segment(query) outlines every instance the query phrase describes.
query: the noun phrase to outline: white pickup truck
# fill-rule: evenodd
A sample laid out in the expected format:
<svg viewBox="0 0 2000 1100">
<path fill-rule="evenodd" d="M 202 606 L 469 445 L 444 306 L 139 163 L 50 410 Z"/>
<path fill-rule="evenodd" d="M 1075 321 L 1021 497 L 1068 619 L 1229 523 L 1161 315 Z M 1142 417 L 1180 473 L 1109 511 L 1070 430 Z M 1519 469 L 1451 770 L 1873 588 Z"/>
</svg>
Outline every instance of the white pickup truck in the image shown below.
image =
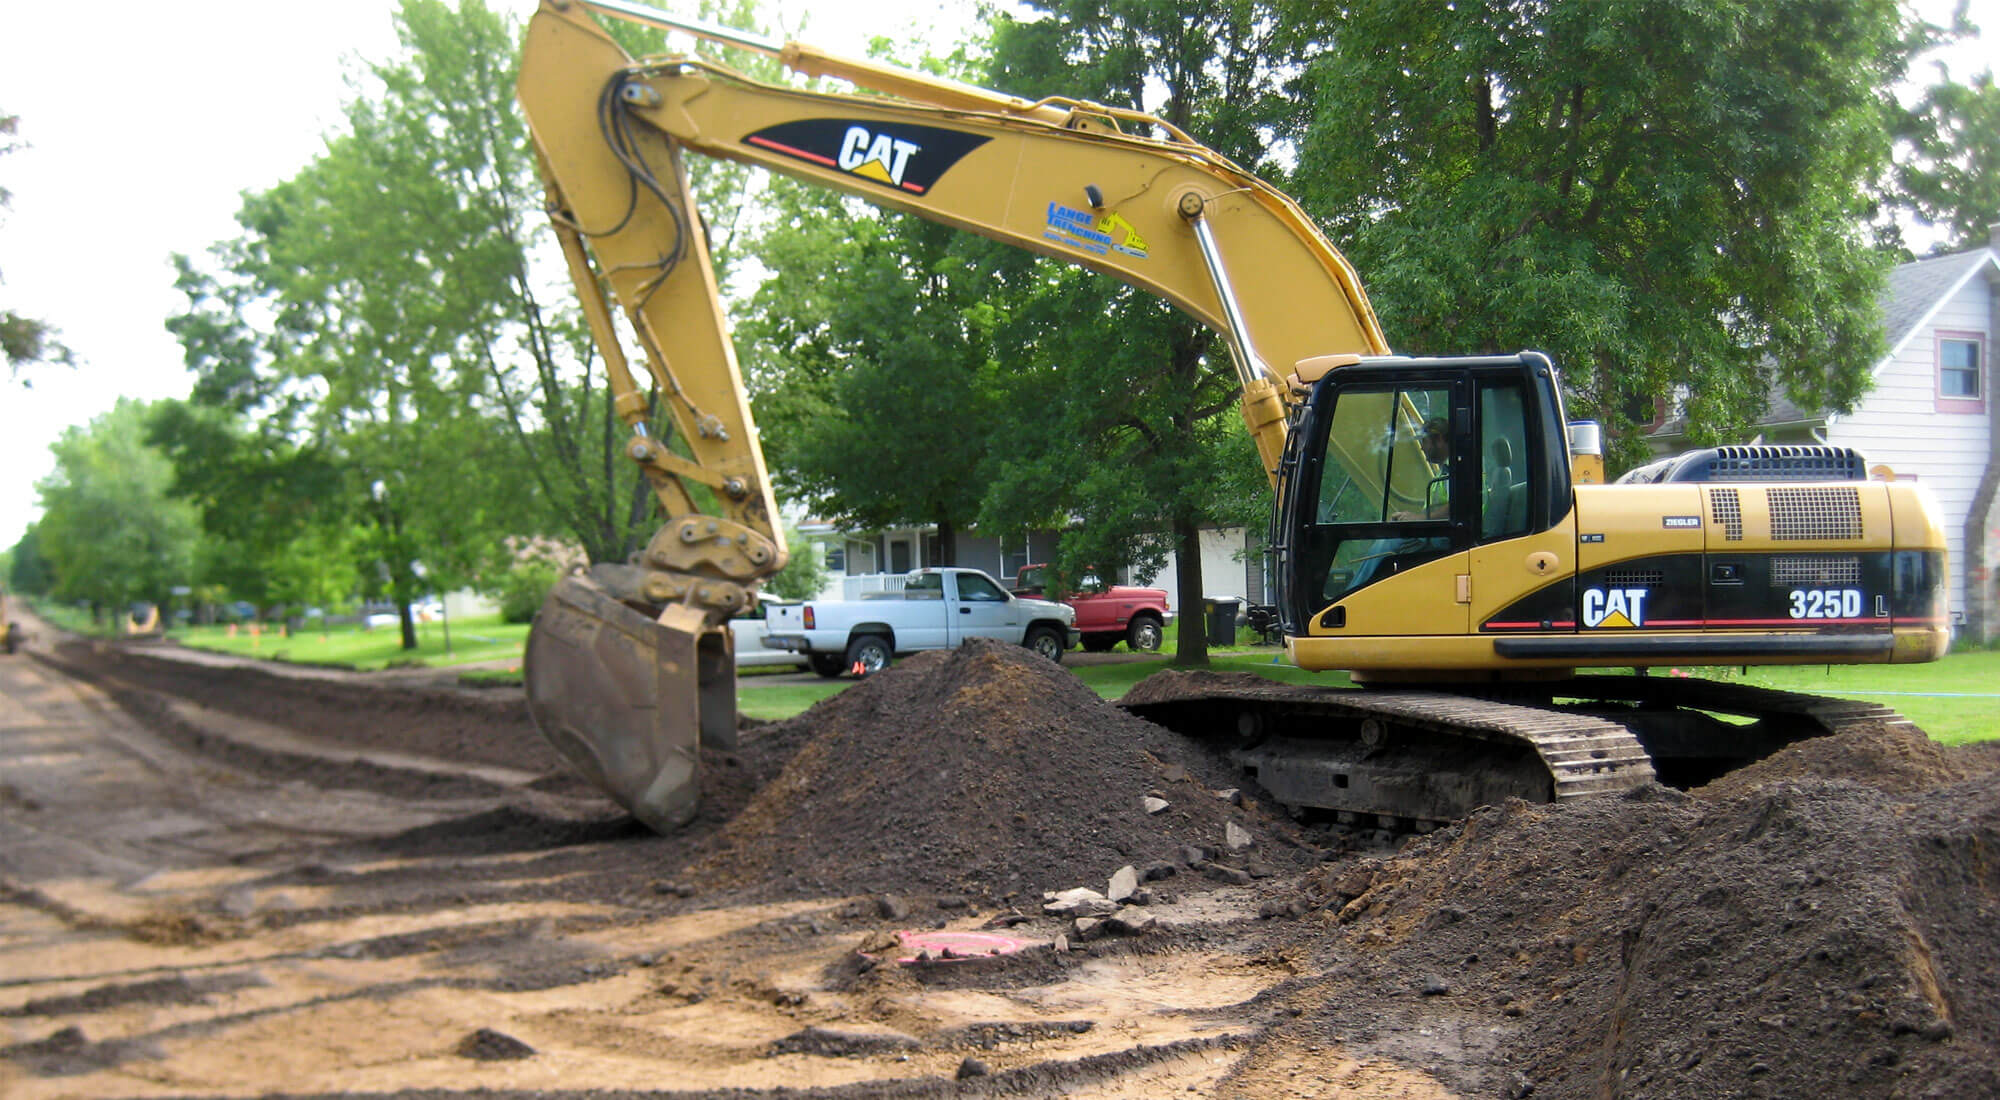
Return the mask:
<svg viewBox="0 0 2000 1100">
<path fill-rule="evenodd" d="M 919 569 L 908 574 L 902 590 L 856 601 L 816 601 L 766 608 L 765 646 L 804 654 L 815 673 L 832 678 L 852 671 L 865 676 L 886 667 L 897 653 L 959 647 L 967 638 L 985 637 L 1023 645 L 1056 662 L 1077 639 L 1074 609 L 1064 604 L 1014 596 L 984 572 L 965 568 Z"/>
</svg>

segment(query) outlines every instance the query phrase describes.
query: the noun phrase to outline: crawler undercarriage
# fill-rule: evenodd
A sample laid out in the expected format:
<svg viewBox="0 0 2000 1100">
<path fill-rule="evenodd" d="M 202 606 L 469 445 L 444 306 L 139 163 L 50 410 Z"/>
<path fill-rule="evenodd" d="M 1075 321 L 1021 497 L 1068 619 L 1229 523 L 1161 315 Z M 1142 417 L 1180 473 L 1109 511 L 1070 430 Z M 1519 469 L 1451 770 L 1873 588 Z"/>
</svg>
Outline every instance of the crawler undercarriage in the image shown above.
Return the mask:
<svg viewBox="0 0 2000 1100">
<path fill-rule="evenodd" d="M 1613 794 L 1656 782 L 1693 787 L 1762 758 L 1792 742 L 1872 726 L 1913 725 L 1894 710 L 1880 705 L 1692 678 L 1597 675 L 1530 685 L 1458 685 L 1430 690 L 1313 687 L 1281 684 L 1246 674 L 1168 673 L 1142 683 L 1120 703 L 1127 711 L 1187 735 L 1223 744 L 1236 762 L 1277 800 L 1296 809 L 1332 812 L 1345 824 L 1419 832 L 1509 798 L 1546 802 Z"/>
</svg>

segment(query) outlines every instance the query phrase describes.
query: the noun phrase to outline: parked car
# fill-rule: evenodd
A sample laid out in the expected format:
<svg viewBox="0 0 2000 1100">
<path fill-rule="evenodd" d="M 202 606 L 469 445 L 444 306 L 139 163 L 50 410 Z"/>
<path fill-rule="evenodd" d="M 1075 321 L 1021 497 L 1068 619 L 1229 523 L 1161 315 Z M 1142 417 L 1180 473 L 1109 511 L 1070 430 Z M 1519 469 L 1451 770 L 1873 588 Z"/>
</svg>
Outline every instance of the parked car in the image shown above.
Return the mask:
<svg viewBox="0 0 2000 1100">
<path fill-rule="evenodd" d="M 767 626 L 762 613 L 730 620 L 729 627 L 732 634 L 735 664 L 739 667 L 785 666 L 801 669 L 808 667 L 806 656 L 790 650 L 772 647 L 766 642 Z M 766 596 L 759 598 L 765 612 L 771 607 L 796 602 L 774 597 Z"/>
<path fill-rule="evenodd" d="M 1017 595 L 1057 599 L 1075 609 L 1083 649 L 1093 652 L 1109 651 L 1122 640 L 1135 652 L 1156 652 L 1163 643 L 1165 627 L 1174 621 L 1166 590 L 1106 583 L 1093 572 L 1086 571 L 1077 581 L 1075 591 L 1048 596 L 1049 567 L 1043 563 L 1021 567 L 1013 590 Z"/>
<path fill-rule="evenodd" d="M 976 569 L 938 568 L 910 572 L 901 591 L 855 601 L 814 601 L 766 609 L 767 645 L 804 655 L 815 672 L 831 678 L 851 671 L 863 676 L 886 667 L 897 654 L 923 650 L 955 648 L 972 637 L 987 637 L 1023 645 L 1057 662 L 1075 639 L 1076 610 L 1060 603 L 1015 596 L 986 574 Z"/>
</svg>

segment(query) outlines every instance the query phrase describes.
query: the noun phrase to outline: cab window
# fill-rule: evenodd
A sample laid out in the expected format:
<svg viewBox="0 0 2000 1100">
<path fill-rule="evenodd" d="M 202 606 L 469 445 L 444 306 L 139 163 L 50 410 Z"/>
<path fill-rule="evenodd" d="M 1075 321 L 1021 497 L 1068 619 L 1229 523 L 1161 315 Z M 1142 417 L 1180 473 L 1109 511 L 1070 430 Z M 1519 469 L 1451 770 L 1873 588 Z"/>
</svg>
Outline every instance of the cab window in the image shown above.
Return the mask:
<svg viewBox="0 0 2000 1100">
<path fill-rule="evenodd" d="M 958 592 L 961 600 L 971 602 L 1003 602 L 1007 600 L 1007 594 L 982 575 L 971 573 L 960 573 L 958 577 Z"/>
<path fill-rule="evenodd" d="M 1451 547 L 1451 386 L 1440 385 L 1342 393 L 1332 413 L 1323 460 L 1310 553 L 1320 578 L 1318 599 L 1332 601 L 1384 577 L 1448 553 Z"/>
</svg>

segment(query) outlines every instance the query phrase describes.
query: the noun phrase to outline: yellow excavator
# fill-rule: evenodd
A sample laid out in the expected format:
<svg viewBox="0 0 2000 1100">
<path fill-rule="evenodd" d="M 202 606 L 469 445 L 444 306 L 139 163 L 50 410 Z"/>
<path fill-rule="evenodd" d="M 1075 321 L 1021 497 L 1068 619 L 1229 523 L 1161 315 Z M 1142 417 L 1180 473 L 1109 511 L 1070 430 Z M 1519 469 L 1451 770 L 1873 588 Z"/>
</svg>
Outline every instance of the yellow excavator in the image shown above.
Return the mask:
<svg viewBox="0 0 2000 1100">
<path fill-rule="evenodd" d="M 10 621 L 8 616 L 7 595 L 5 589 L 0 589 L 0 651 L 10 655 L 16 653 L 23 640 L 23 635 L 17 623 Z"/>
<path fill-rule="evenodd" d="M 1271 546 L 1286 655 L 1300 668 L 1350 671 L 1366 688 L 1302 689 L 1219 680 L 1134 689 L 1127 709 L 1189 732 L 1225 738 L 1237 761 L 1279 800 L 1371 825 L 1422 827 L 1508 796 L 1545 801 L 1622 791 L 1662 776 L 1697 777 L 1855 722 L 1900 721 L 1884 708 L 1643 672 L 1661 666 L 1930 661 L 1947 649 L 1945 541 L 1934 506 L 1914 484 L 1866 481 L 1861 456 L 1838 448 L 1743 447 L 1700 452 L 1627 484 L 1606 485 L 1593 424 L 1568 424 L 1557 369 L 1543 354 L 1418 359 L 1393 355 L 1353 269 L 1292 200 L 1164 121 L 1133 111 L 1059 97 L 1033 101 L 686 19 L 622 0 L 544 0 L 528 27 L 519 83 L 554 226 L 630 438 L 626 450 L 658 495 L 667 521 L 631 563 L 599 563 L 555 587 L 530 631 L 525 689 L 538 727 L 572 763 L 648 825 L 666 832 L 696 812 L 701 745 L 731 746 L 737 730 L 729 620 L 787 560 L 769 477 L 726 326 L 686 154 L 740 161 L 1101 272 L 1164 298 L 1224 336 L 1242 385 L 1242 413 L 1275 490 Z M 844 94 L 764 83 L 692 55 L 632 59 L 596 21 L 599 14 L 775 56 L 793 73 L 841 80 L 874 94 Z M 648 434 L 649 400 L 626 356 L 621 317 L 673 424 L 668 439 Z"/>
</svg>

